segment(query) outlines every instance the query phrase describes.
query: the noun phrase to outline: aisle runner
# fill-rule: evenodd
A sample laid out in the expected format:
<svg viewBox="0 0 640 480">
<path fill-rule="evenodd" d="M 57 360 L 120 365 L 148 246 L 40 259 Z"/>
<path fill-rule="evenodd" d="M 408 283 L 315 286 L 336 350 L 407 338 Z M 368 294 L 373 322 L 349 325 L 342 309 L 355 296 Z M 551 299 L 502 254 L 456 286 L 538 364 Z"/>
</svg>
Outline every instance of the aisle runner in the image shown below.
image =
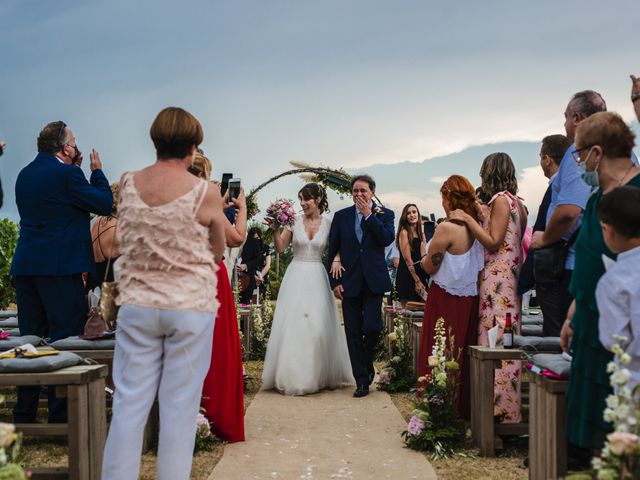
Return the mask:
<svg viewBox="0 0 640 480">
<path fill-rule="evenodd" d="M 406 428 L 406 424 L 386 393 L 373 391 L 368 397 L 357 399 L 352 397 L 353 387 L 301 397 L 286 397 L 274 392 L 259 392 L 252 402 L 245 417 L 247 441 L 226 446 L 223 457 L 208 480 L 297 479 L 437 479 L 433 468 L 423 455 L 403 447 L 399 433 Z"/>
</svg>

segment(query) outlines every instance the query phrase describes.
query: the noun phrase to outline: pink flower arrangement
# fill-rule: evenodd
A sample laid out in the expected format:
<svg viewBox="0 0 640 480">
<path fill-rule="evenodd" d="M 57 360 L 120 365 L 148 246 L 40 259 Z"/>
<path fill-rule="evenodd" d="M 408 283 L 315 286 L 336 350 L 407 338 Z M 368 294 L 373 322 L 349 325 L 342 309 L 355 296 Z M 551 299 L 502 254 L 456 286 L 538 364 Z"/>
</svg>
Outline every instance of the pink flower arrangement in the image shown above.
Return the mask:
<svg viewBox="0 0 640 480">
<path fill-rule="evenodd" d="M 280 226 L 293 226 L 295 222 L 295 211 L 292 200 L 280 198 L 270 204 L 266 210 L 266 217 L 271 219 L 276 222 Z"/>
<path fill-rule="evenodd" d="M 407 430 L 408 430 L 409 434 L 416 436 L 420 435 L 424 429 L 425 425 L 423 421 L 420 417 L 420 415 L 413 415 L 410 419 Z"/>
</svg>

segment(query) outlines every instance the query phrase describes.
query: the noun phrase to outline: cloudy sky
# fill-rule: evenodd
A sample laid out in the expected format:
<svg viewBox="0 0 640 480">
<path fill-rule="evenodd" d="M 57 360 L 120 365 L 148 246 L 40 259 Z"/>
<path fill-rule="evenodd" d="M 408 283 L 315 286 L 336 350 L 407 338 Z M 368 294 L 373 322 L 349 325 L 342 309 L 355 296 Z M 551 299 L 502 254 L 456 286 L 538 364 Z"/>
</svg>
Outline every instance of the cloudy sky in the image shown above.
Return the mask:
<svg viewBox="0 0 640 480">
<path fill-rule="evenodd" d="M 546 134 L 563 132 L 563 110 L 572 93 L 588 87 L 602 92 L 610 108 L 632 120 L 629 73 L 640 73 L 636 24 L 640 11 L 637 0 L 614 1 L 465 2 L 346 0 L 303 1 L 123 0 L 1 0 L 0 5 L 0 136 L 9 146 L 0 161 L 0 173 L 8 197 L 0 215 L 18 219 L 12 193 L 17 172 L 35 156 L 35 136 L 45 123 L 62 118 L 73 128 L 82 151 L 100 150 L 108 177 L 115 180 L 126 170 L 138 169 L 155 161 L 147 130 L 159 110 L 168 105 L 182 106 L 196 115 L 205 127 L 204 149 L 214 161 L 214 176 L 233 171 L 248 188 L 289 167 L 289 161 L 382 172 L 378 189 L 381 198 L 395 209 L 408 199 L 418 200 L 425 210 L 438 210 L 438 178 L 465 172 L 475 184 L 482 157 L 450 155 L 477 145 L 500 151 L 509 145 L 520 171 L 522 192 L 534 210 L 546 184 L 536 167 L 538 142 Z M 262 206 L 278 194 L 294 196 L 302 181 L 292 178 L 265 191 L 260 200 Z M 449 171 L 433 172 L 434 158 L 448 158 Z M 403 186 L 409 171 L 413 172 L 411 183 Z M 409 162 L 423 162 L 416 171 Z"/>
</svg>

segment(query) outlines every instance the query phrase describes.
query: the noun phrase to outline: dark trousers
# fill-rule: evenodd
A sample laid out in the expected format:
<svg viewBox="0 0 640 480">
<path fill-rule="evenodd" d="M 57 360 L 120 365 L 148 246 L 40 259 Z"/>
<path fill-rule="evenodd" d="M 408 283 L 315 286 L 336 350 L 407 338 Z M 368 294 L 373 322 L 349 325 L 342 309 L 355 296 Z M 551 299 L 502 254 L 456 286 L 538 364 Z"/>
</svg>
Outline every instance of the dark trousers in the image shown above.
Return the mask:
<svg viewBox="0 0 640 480">
<path fill-rule="evenodd" d="M 566 315 L 573 298 L 569 292 L 569 284 L 571 279 L 572 271 L 564 269 L 562 278 L 558 281 L 547 283 L 540 283 L 536 284 L 536 295 L 542 311 L 543 317 L 543 336 L 559 336 L 563 324 L 566 318 Z"/>
<path fill-rule="evenodd" d="M 364 282 L 360 295 L 353 297 L 345 297 L 342 302 L 343 318 L 353 375 L 358 386 L 370 385 L 374 370 L 373 362 L 375 355 L 375 351 L 382 328 L 382 318 L 381 314 L 383 295 L 371 292 Z"/>
<path fill-rule="evenodd" d="M 81 274 L 66 276 L 17 276 L 15 281 L 18 309 L 18 322 L 21 335 L 36 335 L 54 341 L 83 333 L 87 312 L 87 304 L 85 291 Z M 13 411 L 15 423 L 31 423 L 35 421 L 40 391 L 40 387 L 17 387 L 17 401 Z M 56 398 L 54 386 L 48 388 L 49 407 L 49 423 L 63 423 L 67 421 L 66 399 Z"/>
</svg>

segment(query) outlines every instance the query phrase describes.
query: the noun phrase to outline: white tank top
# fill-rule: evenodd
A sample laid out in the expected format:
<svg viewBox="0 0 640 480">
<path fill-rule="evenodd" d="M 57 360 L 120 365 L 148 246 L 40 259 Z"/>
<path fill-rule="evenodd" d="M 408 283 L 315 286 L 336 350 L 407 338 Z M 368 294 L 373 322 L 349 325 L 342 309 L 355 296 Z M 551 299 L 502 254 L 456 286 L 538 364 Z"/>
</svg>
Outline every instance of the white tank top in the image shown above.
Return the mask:
<svg viewBox="0 0 640 480">
<path fill-rule="evenodd" d="M 444 253 L 443 260 L 439 269 L 435 274 L 431 276 L 431 280 L 437 284 L 451 295 L 460 296 L 474 296 L 478 295 L 478 272 L 484 268 L 484 248 L 476 238 L 468 251 L 459 255 L 454 255 L 448 252 Z M 427 246 L 428 251 L 430 242 Z"/>
</svg>

